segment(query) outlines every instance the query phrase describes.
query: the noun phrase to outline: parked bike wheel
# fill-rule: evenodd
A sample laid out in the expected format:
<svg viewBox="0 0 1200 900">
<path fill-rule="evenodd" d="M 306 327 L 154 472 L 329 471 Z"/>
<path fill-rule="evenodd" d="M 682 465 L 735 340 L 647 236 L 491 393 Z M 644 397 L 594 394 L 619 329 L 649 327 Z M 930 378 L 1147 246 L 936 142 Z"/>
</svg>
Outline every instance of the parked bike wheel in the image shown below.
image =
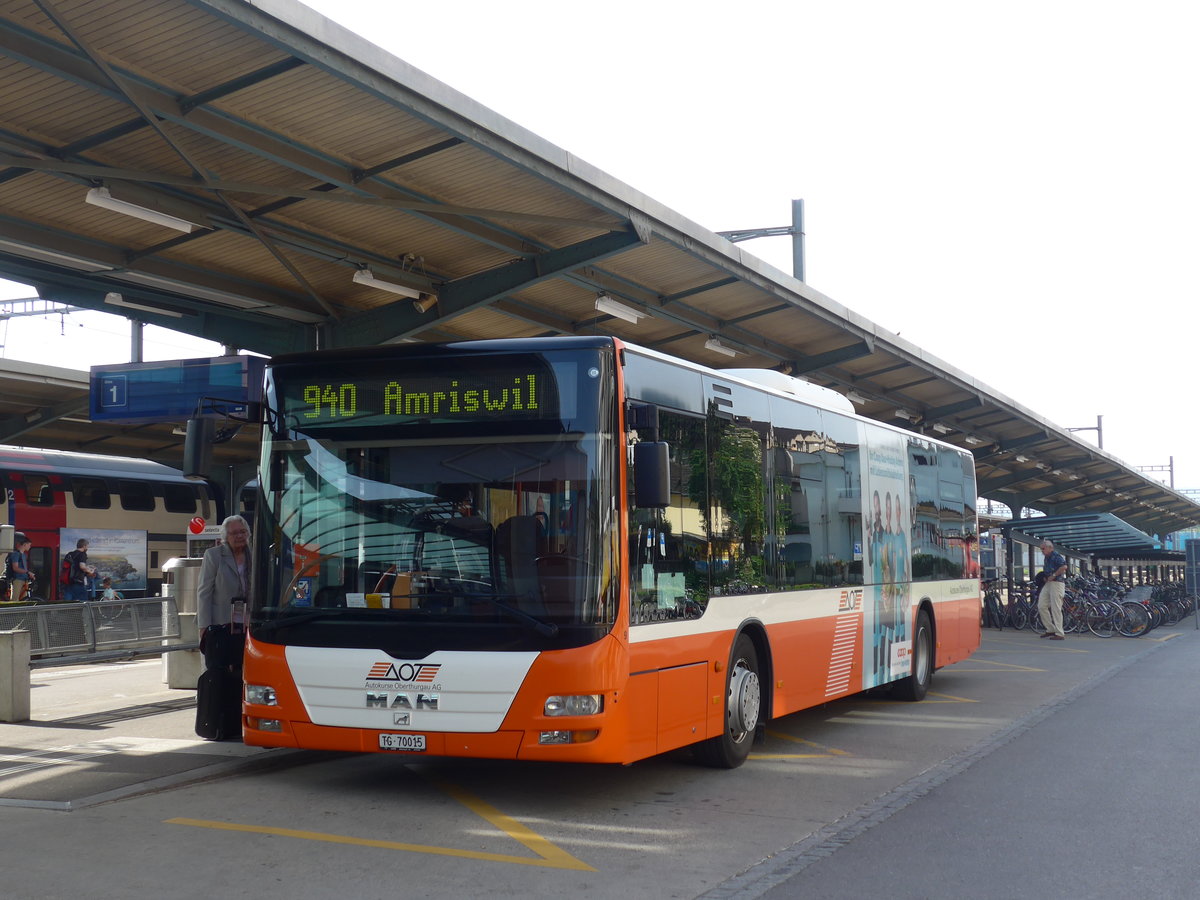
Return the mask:
<svg viewBox="0 0 1200 900">
<path fill-rule="evenodd" d="M 1117 621 L 1117 627 L 1120 634 L 1127 637 L 1139 637 L 1151 630 L 1151 622 L 1149 614 L 1142 604 L 1134 602 L 1122 603 L 1120 617 Z"/>
<path fill-rule="evenodd" d="M 1036 606 L 1031 606 L 1028 612 L 1029 624 L 1029 628 L 1036 633 L 1040 635 L 1046 633 L 1047 629 L 1042 622 L 1040 613 Z"/>
<path fill-rule="evenodd" d="M 1076 601 L 1071 601 L 1063 604 L 1063 627 L 1065 633 L 1079 633 L 1087 630 L 1086 610 L 1082 602 Z"/>
<path fill-rule="evenodd" d="M 1004 624 L 1004 616 L 1001 605 L 999 595 L 994 592 L 989 592 L 985 595 L 984 606 L 984 610 L 985 626 L 1003 630 Z"/>
<path fill-rule="evenodd" d="M 1105 602 L 1091 604 L 1088 609 L 1086 617 L 1087 628 L 1092 634 L 1102 638 L 1112 638 L 1117 632 L 1116 625 L 1119 612 L 1115 605 Z"/>
</svg>

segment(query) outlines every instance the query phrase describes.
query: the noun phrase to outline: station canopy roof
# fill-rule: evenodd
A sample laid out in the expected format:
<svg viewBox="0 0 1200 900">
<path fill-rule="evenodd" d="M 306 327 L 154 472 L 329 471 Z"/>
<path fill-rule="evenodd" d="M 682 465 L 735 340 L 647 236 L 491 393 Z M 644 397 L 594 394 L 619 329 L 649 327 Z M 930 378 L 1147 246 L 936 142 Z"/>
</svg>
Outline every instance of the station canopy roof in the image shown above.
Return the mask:
<svg viewBox="0 0 1200 900">
<path fill-rule="evenodd" d="M 1165 533 L 1200 524 L 1200 506 L 799 281 L 291 0 L 5 0 L 0 18 L 0 275 L 34 285 L 40 297 L 79 308 L 105 310 L 263 354 L 390 342 L 605 333 L 711 366 L 777 368 L 847 394 L 864 415 L 947 440 L 975 453 L 980 495 L 1048 513 L 1112 511 L 1150 533 Z M 69 449 L 87 423 L 67 427 L 54 404 L 21 407 L 18 395 L 0 420 L 0 441 L 19 431 L 30 444 Z M 157 222 L 113 211 L 112 202 L 155 212 Z M 600 293 L 624 306 L 623 318 L 596 309 Z M 733 359 L 711 348 L 713 336 L 738 355 Z M 29 434 L 30 415 L 45 423 Z"/>
<path fill-rule="evenodd" d="M 1011 540 L 1019 540 L 1025 543 L 1036 543 L 1048 539 L 1057 546 L 1094 556 L 1116 559 L 1143 558 L 1165 558 L 1179 555 L 1160 549 L 1154 538 L 1109 512 L 1041 517 L 1012 520 L 1001 525 L 1000 530 Z"/>
</svg>

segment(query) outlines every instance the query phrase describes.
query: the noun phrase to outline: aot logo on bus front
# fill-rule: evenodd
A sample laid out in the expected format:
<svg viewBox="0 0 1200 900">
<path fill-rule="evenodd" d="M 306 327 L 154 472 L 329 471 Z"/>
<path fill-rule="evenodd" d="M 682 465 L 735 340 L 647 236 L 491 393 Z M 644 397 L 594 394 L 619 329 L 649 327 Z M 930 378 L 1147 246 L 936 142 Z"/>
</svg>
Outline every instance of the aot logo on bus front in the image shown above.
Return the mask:
<svg viewBox="0 0 1200 900">
<path fill-rule="evenodd" d="M 442 664 L 410 663 L 397 664 L 392 662 L 384 661 L 373 664 L 367 675 L 367 680 L 386 681 L 427 685 L 433 684 Z"/>
</svg>

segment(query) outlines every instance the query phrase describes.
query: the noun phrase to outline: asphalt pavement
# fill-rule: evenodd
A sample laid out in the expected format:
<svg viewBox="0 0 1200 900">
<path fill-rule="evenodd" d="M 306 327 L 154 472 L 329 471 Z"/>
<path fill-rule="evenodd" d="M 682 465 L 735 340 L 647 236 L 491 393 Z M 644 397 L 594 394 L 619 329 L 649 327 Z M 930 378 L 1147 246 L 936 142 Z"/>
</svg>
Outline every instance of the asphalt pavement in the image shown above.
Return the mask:
<svg viewBox="0 0 1200 900">
<path fill-rule="evenodd" d="M 0 829 L 14 865 L 6 869 L 3 897 L 194 897 L 198 879 L 208 879 L 222 896 L 254 897 L 269 885 L 299 900 L 322 900 L 327 896 L 460 898 L 485 879 L 495 896 L 549 897 L 582 891 L 595 898 L 908 898 L 1189 898 L 1200 896 L 1193 820 L 1197 782 L 1192 759 L 1200 747 L 1200 634 L 1191 620 L 1140 639 L 1075 637 L 1056 645 L 1025 632 L 985 632 L 983 646 L 971 659 L 937 673 L 929 700 L 915 705 L 863 695 L 775 721 L 745 767 L 727 774 L 695 767 L 681 753 L 623 767 L 585 767 L 318 754 L 202 741 L 193 735 L 194 692 L 167 689 L 157 660 L 34 670 L 31 722 L 0 726 Z M 195 857 L 200 846 L 234 863 L 215 875 Z M 67 841 L 71 855 L 42 850 Z"/>
<path fill-rule="evenodd" d="M 893 900 L 1015 900 L 1053 898 L 1124 900 L 1133 897 L 1190 900 L 1200 897 L 1200 841 L 1196 840 L 1200 779 L 1200 639 L 1190 621 L 1150 643 L 1018 719 L 999 731 L 704 895 L 705 900 L 852 900 L 881 896 Z"/>
</svg>

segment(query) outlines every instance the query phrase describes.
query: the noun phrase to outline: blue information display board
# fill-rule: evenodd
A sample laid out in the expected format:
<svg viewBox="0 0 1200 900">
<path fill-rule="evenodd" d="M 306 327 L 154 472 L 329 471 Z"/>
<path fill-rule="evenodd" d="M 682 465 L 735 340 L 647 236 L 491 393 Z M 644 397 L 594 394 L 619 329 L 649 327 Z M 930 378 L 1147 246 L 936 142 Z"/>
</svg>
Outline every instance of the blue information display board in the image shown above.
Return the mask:
<svg viewBox="0 0 1200 900">
<path fill-rule="evenodd" d="M 250 356 L 223 357 L 123 364 L 92 367 L 90 375 L 90 416 L 93 421 L 134 423 L 152 421 L 181 421 L 195 417 L 222 418 L 228 415 L 246 416 L 251 404 L 261 401 L 265 358 Z"/>
</svg>

